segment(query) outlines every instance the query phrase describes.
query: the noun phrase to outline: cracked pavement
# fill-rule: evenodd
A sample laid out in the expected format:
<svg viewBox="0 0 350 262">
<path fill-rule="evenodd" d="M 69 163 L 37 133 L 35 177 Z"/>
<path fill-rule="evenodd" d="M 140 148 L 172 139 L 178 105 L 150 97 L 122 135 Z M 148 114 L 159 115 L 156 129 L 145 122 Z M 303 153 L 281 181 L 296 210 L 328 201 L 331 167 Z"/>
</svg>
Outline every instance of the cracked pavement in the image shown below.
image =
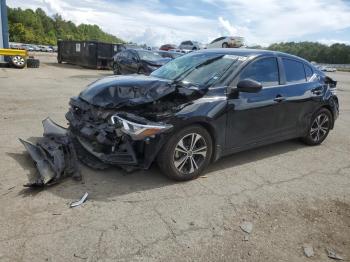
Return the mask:
<svg viewBox="0 0 350 262">
<path fill-rule="evenodd" d="M 227 157 L 210 166 L 204 177 L 185 183 L 170 181 L 154 166 L 149 170 L 128 174 L 116 168 L 105 171 L 96 171 L 82 166 L 83 181 L 79 182 L 68 179 L 59 184 L 43 190 L 26 189 L 22 185 L 26 183 L 26 174 L 36 171 L 17 138 L 42 135 L 41 122 L 47 115 L 65 127 L 66 123 L 64 116 L 70 97 L 77 94 L 90 82 L 112 72 L 83 69 L 75 66 L 57 64 L 54 55 L 39 56 L 42 64 L 41 68 L 19 70 L 0 67 L 0 144 L 0 203 L 0 261 L 307 261 L 302 248 L 304 244 L 312 245 L 315 252 L 314 261 L 330 261 L 324 248 L 333 248 L 346 259 L 350 258 L 350 73 L 337 72 L 330 75 L 338 81 L 338 91 L 341 112 L 334 129 L 321 146 L 308 147 L 295 140 L 288 141 L 244 152 Z M 255 226 L 247 240 L 239 226 L 244 221 L 250 221 Z M 90 193 L 87 202 L 77 208 L 69 208 L 69 203 L 80 198 L 86 192 Z"/>
</svg>

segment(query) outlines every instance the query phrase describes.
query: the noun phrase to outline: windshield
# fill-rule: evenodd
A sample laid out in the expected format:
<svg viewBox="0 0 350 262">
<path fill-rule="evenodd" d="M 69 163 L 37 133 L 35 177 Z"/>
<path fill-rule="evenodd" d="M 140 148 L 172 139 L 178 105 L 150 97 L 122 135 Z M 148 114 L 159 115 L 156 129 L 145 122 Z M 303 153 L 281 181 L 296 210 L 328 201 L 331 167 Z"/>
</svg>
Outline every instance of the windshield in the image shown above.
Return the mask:
<svg viewBox="0 0 350 262">
<path fill-rule="evenodd" d="M 206 84 L 214 82 L 222 76 L 230 66 L 234 65 L 236 67 L 243 61 L 245 60 L 245 57 L 238 56 L 213 53 L 192 53 L 180 57 L 173 60 L 158 69 L 154 71 L 151 75 L 157 77 L 170 80 L 180 80 L 185 83 L 189 83 L 200 86 Z"/>
<path fill-rule="evenodd" d="M 137 52 L 141 60 L 146 60 L 153 61 L 158 60 L 162 58 L 158 53 L 149 51 L 138 50 Z"/>
</svg>

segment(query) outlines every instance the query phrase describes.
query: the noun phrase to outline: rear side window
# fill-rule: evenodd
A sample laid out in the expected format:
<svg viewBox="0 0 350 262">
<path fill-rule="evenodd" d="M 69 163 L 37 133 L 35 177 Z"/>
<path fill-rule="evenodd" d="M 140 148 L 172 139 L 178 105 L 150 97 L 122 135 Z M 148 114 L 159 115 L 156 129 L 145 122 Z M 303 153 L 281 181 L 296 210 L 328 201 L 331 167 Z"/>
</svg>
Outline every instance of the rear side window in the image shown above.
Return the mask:
<svg viewBox="0 0 350 262">
<path fill-rule="evenodd" d="M 286 59 L 284 58 L 282 59 L 285 71 L 286 77 L 286 82 L 289 83 L 301 83 L 306 82 L 306 78 L 305 74 L 304 67 L 303 63 L 295 61 L 296 60 Z"/>
<path fill-rule="evenodd" d="M 264 58 L 257 61 L 253 62 L 247 66 L 241 74 L 240 76 L 240 80 L 249 79 L 247 78 L 257 81 L 261 83 L 263 87 L 274 86 L 279 85 L 279 75 L 277 59 L 272 57 L 270 58 Z"/>
<path fill-rule="evenodd" d="M 307 65 L 304 64 L 304 65 L 306 76 L 307 81 L 309 81 L 313 74 L 313 71 L 311 67 Z"/>
</svg>

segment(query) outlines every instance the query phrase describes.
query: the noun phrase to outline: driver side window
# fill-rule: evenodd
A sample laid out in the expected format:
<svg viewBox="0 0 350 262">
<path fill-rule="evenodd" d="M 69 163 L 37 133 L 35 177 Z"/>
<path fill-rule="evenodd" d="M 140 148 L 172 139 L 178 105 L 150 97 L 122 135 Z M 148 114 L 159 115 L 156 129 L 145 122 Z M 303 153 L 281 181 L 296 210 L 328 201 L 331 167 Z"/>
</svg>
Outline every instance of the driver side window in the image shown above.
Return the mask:
<svg viewBox="0 0 350 262">
<path fill-rule="evenodd" d="M 240 75 L 239 80 L 250 79 L 257 81 L 261 83 L 263 87 L 266 87 L 279 85 L 279 76 L 278 63 L 276 58 L 272 57 L 268 58 L 265 58 L 254 61 L 247 66 Z"/>
</svg>

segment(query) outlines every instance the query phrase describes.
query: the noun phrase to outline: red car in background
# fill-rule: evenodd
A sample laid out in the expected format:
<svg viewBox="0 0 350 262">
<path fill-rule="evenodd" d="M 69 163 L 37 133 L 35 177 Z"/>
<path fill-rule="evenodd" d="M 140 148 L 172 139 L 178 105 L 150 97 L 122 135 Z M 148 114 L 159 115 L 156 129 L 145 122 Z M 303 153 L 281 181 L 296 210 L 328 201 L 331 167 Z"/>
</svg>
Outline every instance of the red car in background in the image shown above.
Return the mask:
<svg viewBox="0 0 350 262">
<path fill-rule="evenodd" d="M 168 51 L 172 49 L 176 49 L 178 47 L 176 45 L 170 44 L 164 44 L 166 45 L 162 45 L 159 49 L 159 50 Z"/>
</svg>

